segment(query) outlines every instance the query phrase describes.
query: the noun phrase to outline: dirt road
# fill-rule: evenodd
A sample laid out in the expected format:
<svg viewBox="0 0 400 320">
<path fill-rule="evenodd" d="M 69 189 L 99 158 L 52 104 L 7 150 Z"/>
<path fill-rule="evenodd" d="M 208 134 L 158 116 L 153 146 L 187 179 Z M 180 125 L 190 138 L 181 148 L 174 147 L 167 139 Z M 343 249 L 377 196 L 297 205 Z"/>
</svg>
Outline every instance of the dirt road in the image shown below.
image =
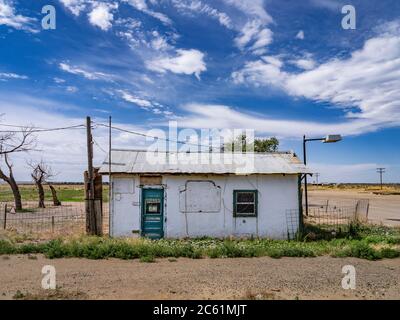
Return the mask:
<svg viewBox="0 0 400 320">
<path fill-rule="evenodd" d="M 374 223 L 381 223 L 391 226 L 400 226 L 400 195 L 376 195 L 371 192 L 356 191 L 348 190 L 313 190 L 309 192 L 309 203 L 312 204 L 324 205 L 328 199 L 330 205 L 347 206 L 355 205 L 356 201 L 360 199 L 370 199 L 369 216 L 369 220 Z"/>
<path fill-rule="evenodd" d="M 142 263 L 138 261 L 108 260 L 63 259 L 49 260 L 41 256 L 20 256 L 0 256 L 0 299 L 12 299 L 19 290 L 23 295 L 28 294 L 32 298 L 43 298 L 49 296 L 49 292 L 41 289 L 41 270 L 44 265 L 55 265 L 57 273 L 57 284 L 60 288 L 57 298 L 100 299 L 226 299 L 245 298 L 286 299 L 400 299 L 400 259 L 378 261 L 374 262 L 350 258 L 343 259 L 326 257 L 310 258 L 290 258 L 274 259 L 266 257 L 261 258 L 221 259 L 179 259 L 175 260 L 161 259 L 153 263 Z M 356 290 L 344 290 L 341 286 L 343 274 L 341 273 L 343 265 L 354 265 L 356 269 Z"/>
</svg>

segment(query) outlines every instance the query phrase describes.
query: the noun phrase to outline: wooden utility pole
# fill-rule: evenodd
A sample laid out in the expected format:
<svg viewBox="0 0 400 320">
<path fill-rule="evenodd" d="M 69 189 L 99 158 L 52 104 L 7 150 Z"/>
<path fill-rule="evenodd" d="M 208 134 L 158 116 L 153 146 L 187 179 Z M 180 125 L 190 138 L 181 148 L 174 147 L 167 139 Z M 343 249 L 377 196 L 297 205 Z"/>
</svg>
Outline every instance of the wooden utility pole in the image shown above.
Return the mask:
<svg viewBox="0 0 400 320">
<path fill-rule="evenodd" d="M 382 191 L 383 188 L 383 173 L 385 173 L 386 168 L 377 168 L 377 173 L 381 174 L 380 175 L 380 185 Z"/>
<path fill-rule="evenodd" d="M 109 120 L 109 157 L 108 161 L 109 179 L 109 191 L 108 195 L 109 207 L 109 217 L 108 222 L 109 234 L 111 237 L 111 219 L 112 209 L 111 211 L 112 205 L 112 177 L 111 179 L 112 171 L 112 118 L 110 115 Z"/>
<path fill-rule="evenodd" d="M 87 138 L 87 151 L 88 161 L 87 184 L 87 200 L 86 198 L 87 203 L 86 208 L 87 209 L 86 216 L 86 230 L 89 235 L 97 235 L 97 225 L 94 199 L 95 199 L 94 181 L 93 160 L 93 142 L 91 130 L 91 118 L 87 116 L 86 120 Z"/>
</svg>

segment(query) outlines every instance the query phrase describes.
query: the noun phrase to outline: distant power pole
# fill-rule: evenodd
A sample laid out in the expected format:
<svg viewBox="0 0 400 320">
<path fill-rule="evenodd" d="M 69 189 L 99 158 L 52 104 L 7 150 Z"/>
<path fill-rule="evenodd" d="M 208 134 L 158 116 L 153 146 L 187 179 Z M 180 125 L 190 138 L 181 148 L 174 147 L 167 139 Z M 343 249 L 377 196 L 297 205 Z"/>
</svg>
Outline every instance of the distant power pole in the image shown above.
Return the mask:
<svg viewBox="0 0 400 320">
<path fill-rule="evenodd" d="M 383 188 L 383 173 L 385 173 L 386 168 L 377 168 L 377 173 L 381 174 L 380 175 L 380 179 L 381 191 Z"/>
<path fill-rule="evenodd" d="M 319 179 L 320 173 L 315 173 L 316 180 L 316 184 L 319 185 Z"/>
</svg>

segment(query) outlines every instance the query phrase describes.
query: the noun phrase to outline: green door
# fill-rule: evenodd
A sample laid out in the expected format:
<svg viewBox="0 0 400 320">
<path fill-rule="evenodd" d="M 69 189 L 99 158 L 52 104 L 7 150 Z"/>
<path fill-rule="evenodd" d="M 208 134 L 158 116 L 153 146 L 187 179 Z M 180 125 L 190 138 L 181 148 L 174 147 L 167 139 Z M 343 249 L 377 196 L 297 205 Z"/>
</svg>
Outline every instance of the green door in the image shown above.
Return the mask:
<svg viewBox="0 0 400 320">
<path fill-rule="evenodd" d="M 147 237 L 153 239 L 158 239 L 163 238 L 164 234 L 163 227 L 163 223 L 164 193 L 164 189 L 142 189 L 142 236 Z"/>
</svg>

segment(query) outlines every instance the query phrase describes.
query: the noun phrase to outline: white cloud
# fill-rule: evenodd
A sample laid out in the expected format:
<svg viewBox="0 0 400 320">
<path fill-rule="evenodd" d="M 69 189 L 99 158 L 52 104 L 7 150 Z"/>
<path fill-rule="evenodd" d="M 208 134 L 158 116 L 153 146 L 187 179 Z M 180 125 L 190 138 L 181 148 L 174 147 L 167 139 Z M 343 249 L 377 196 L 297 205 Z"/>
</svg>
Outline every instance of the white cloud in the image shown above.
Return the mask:
<svg viewBox="0 0 400 320">
<path fill-rule="evenodd" d="M 346 2 L 335 0 L 310 0 L 311 4 L 312 4 L 317 7 L 328 9 L 337 12 L 345 3 Z"/>
<path fill-rule="evenodd" d="M 270 56 L 262 56 L 259 60 L 255 61 L 247 62 L 244 67 L 240 70 L 232 73 L 232 77 L 234 82 L 238 84 L 243 83 L 248 83 L 257 86 L 264 86 L 273 85 L 279 87 L 281 87 L 286 77 L 285 73 L 280 70 L 283 64 L 279 58 Z"/>
<path fill-rule="evenodd" d="M 172 118 L 176 117 L 172 111 L 166 110 L 165 111 L 166 107 L 159 103 L 155 101 L 151 101 L 150 99 L 139 96 L 131 93 L 125 90 L 118 90 L 116 91 L 124 101 L 135 104 L 136 105 L 147 111 L 151 112 L 156 115 L 162 115 L 166 117 L 167 118 Z"/>
<path fill-rule="evenodd" d="M 316 66 L 316 61 L 309 56 L 310 57 L 305 57 L 289 61 L 291 63 L 295 65 L 299 68 L 305 70 L 310 70 L 315 68 Z"/>
<path fill-rule="evenodd" d="M 73 86 L 67 86 L 66 89 L 67 92 L 72 93 L 76 93 L 79 89 L 77 87 Z"/>
<path fill-rule="evenodd" d="M 119 7 L 117 6 L 119 5 L 113 5 L 102 3 L 97 3 L 99 4 L 95 4 L 91 12 L 88 14 L 90 23 L 93 25 L 98 27 L 105 31 L 109 30 L 112 26 L 112 22 L 114 18 L 112 11 L 113 10 Z"/>
<path fill-rule="evenodd" d="M 204 54 L 199 51 L 194 49 L 186 50 L 182 49 L 178 49 L 176 52 L 176 56 L 172 57 L 163 57 L 153 60 L 147 62 L 146 65 L 148 69 L 152 70 L 157 72 L 164 73 L 168 71 L 178 74 L 184 74 L 189 75 L 194 74 L 199 80 L 201 72 L 207 71 L 206 64 L 204 61 Z"/>
<path fill-rule="evenodd" d="M 156 50 L 159 51 L 164 51 L 172 48 L 172 46 L 168 44 L 168 41 L 156 31 L 155 31 L 153 32 L 152 33 L 153 38 L 151 41 L 151 47 Z"/>
<path fill-rule="evenodd" d="M 86 70 L 79 67 L 69 65 L 69 64 L 64 62 L 59 64 L 59 68 L 64 71 L 73 74 L 82 76 L 87 79 L 92 80 L 99 80 L 112 81 L 112 79 L 110 79 L 114 76 L 105 73 L 99 72 L 95 72 Z"/>
<path fill-rule="evenodd" d="M 83 172 L 87 168 L 86 145 L 86 129 L 76 129 L 37 133 L 38 143 L 37 147 L 38 151 L 14 154 L 10 157 L 14 165 L 14 172 L 18 181 L 30 181 L 30 168 L 26 165 L 27 159 L 44 160 L 52 166 L 55 172 L 60 172 L 54 180 L 61 181 L 83 181 Z M 85 118 L 71 117 L 63 115 L 64 109 L 77 108 L 77 107 L 63 104 L 62 102 L 7 93 L 0 93 L 0 102 L 2 113 L 4 112 L 3 122 L 22 126 L 31 125 L 43 128 L 54 128 L 85 124 Z M 144 138 L 113 130 L 113 148 L 143 148 Z M 95 139 L 105 150 L 108 145 L 108 128 L 98 127 L 92 131 Z M 107 156 L 94 144 L 94 164 L 98 167 Z M 136 132 L 147 133 L 144 129 L 138 126 L 122 124 L 115 122 L 114 126 Z M 92 121 L 107 123 L 107 119 L 93 118 Z"/>
<path fill-rule="evenodd" d="M 179 11 L 184 13 L 203 14 L 207 15 L 212 18 L 217 19 L 220 24 L 225 27 L 229 29 L 233 29 L 233 23 L 230 17 L 224 12 L 222 12 L 210 6 L 210 5 L 199 0 L 172 0 L 172 3 Z"/>
<path fill-rule="evenodd" d="M 237 0 L 224 0 L 224 2 L 235 7 L 240 10 L 247 15 L 251 17 L 257 18 L 259 20 L 264 24 L 268 24 L 273 22 L 273 19 L 265 9 L 264 6 L 264 0 L 253 0 L 249 1 Z"/>
<path fill-rule="evenodd" d="M 137 10 L 147 14 L 159 20 L 163 23 L 167 25 L 171 25 L 173 23 L 172 22 L 165 14 L 151 10 L 148 6 L 146 0 L 121 0 L 126 3 L 127 3 L 133 7 Z"/>
<path fill-rule="evenodd" d="M 90 2 L 87 0 L 60 0 L 62 4 L 76 16 L 79 16 L 81 12 L 85 10 L 87 5 Z"/>
<path fill-rule="evenodd" d="M 253 51 L 253 53 L 260 55 L 266 52 L 266 48 L 273 40 L 273 35 L 272 31 L 268 28 L 264 27 L 264 25 L 258 20 L 253 20 L 246 23 L 239 35 L 235 39 L 235 43 L 237 47 L 243 50 L 250 44 L 249 50 Z"/>
<path fill-rule="evenodd" d="M 400 25 L 396 28 L 392 26 L 387 32 L 368 40 L 361 49 L 352 53 L 350 57 L 342 59 L 333 59 L 310 70 L 299 73 L 290 73 L 283 70 L 279 65 L 273 64 L 263 59 L 246 63 L 242 69 L 232 74 L 233 80 L 237 83 L 246 83 L 259 86 L 275 85 L 293 96 L 302 97 L 321 102 L 329 102 L 343 109 L 346 116 L 352 119 L 357 132 L 372 130 L 381 127 L 400 126 L 400 120 L 400 64 Z M 365 121 L 370 123 L 368 128 L 356 126 L 359 121 Z M 300 65 L 304 67 L 312 67 L 310 62 L 300 61 Z"/>
<path fill-rule="evenodd" d="M 115 21 L 116 25 L 125 27 L 127 29 L 132 31 L 142 26 L 142 22 L 136 19 L 134 19 L 130 17 L 126 18 L 120 18 Z"/>
<path fill-rule="evenodd" d="M 297 33 L 296 38 L 297 39 L 304 40 L 305 36 L 304 32 L 305 31 L 301 30 Z"/>
<path fill-rule="evenodd" d="M 141 107 L 145 108 L 149 108 L 153 107 L 153 105 L 150 101 L 139 97 L 132 94 L 128 92 L 123 90 L 121 90 L 117 91 L 121 94 L 122 99 L 123 99 L 128 102 L 133 103 Z"/>
<path fill-rule="evenodd" d="M 14 79 L 25 80 L 29 79 L 28 76 L 24 75 L 21 75 L 13 73 L 8 73 L 0 72 L 0 80 L 5 80 Z"/>
<path fill-rule="evenodd" d="M 298 138 L 305 134 L 311 136 L 321 136 L 334 132 L 339 132 L 344 135 L 352 135 L 357 134 L 362 131 L 367 131 L 373 129 L 373 123 L 368 119 L 349 120 L 341 122 L 320 122 L 300 120 L 276 119 L 270 118 L 260 114 L 250 114 L 238 111 L 229 106 L 223 105 L 211 105 L 205 104 L 194 103 L 185 105 L 183 109 L 187 110 L 189 114 L 179 120 L 179 127 L 199 129 L 204 128 L 232 129 L 233 128 L 244 129 L 248 128 L 256 130 L 257 134 L 273 135 L 286 138 Z"/>
<path fill-rule="evenodd" d="M 118 9 L 118 2 L 113 2 L 90 0 L 60 0 L 61 2 L 73 15 L 78 16 L 83 12 L 88 11 L 87 15 L 90 23 L 94 26 L 98 27 L 105 31 L 109 30 L 112 26 L 112 23 L 114 19 L 113 11 Z"/>
<path fill-rule="evenodd" d="M 38 32 L 38 29 L 34 25 L 36 19 L 28 17 L 18 14 L 16 14 L 13 1 L 11 0 L 0 0 L 0 25 L 5 25 L 16 29 L 23 30 L 34 33 Z"/>
<path fill-rule="evenodd" d="M 60 78 L 57 77 L 53 78 L 54 82 L 58 84 L 61 84 L 67 82 L 65 80 L 61 78 Z"/>
</svg>

